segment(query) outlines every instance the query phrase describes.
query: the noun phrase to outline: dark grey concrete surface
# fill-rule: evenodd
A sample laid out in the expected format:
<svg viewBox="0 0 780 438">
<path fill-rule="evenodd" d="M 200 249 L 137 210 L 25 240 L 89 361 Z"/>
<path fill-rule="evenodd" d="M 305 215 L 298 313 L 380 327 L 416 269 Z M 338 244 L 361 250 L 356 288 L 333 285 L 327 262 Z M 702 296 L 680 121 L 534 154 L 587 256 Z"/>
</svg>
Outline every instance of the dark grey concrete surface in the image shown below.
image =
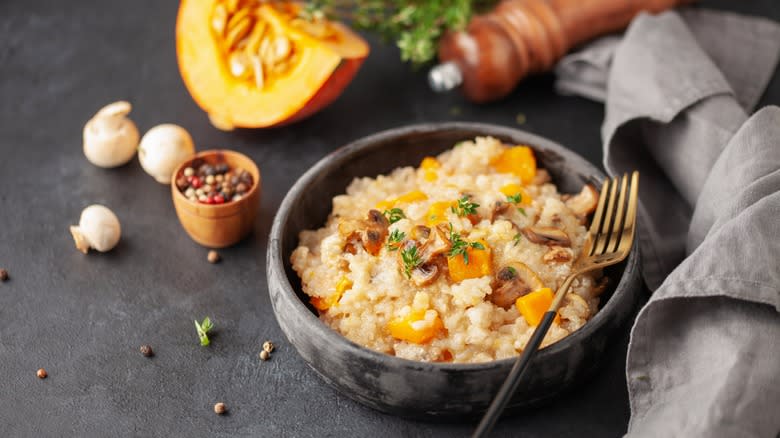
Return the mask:
<svg viewBox="0 0 780 438">
<path fill-rule="evenodd" d="M 525 115 L 525 129 L 571 147 L 593 162 L 600 162 L 601 106 L 578 98 L 555 96 L 550 75 L 528 80 L 504 101 L 482 106 L 469 105 L 457 95 L 436 96 L 427 89 L 423 71 L 414 72 L 398 62 L 396 50 L 371 40 L 373 51 L 354 82 L 334 105 L 306 121 L 284 128 L 226 133 L 214 130 L 186 92 L 175 65 L 174 30 L 177 1 L 61 1 L 6 0 L 0 3 L 0 266 L 9 270 L 11 280 L 0 284 L 0 430 L 7 436 L 424 436 L 467 436 L 473 424 L 431 424 L 382 415 L 355 403 L 326 386 L 285 341 L 271 312 L 264 270 L 266 239 L 275 209 L 298 175 L 329 151 L 358 137 L 403 124 L 444 120 L 470 120 L 517 126 L 516 115 Z M 261 214 L 251 238 L 223 252 L 223 264 L 206 263 L 206 250 L 191 241 L 178 224 L 167 189 L 145 174 L 136 160 L 119 169 L 103 170 L 88 164 L 81 151 L 82 125 L 105 103 L 125 98 L 135 105 L 132 115 L 142 132 L 161 122 L 177 123 L 191 131 L 198 149 L 226 147 L 248 154 L 260 165 L 264 180 Z M 495 436 L 617 436 L 625 431 L 629 413 L 623 368 L 628 333 L 614 342 L 602 372 L 550 404 L 501 421 Z M 112 207 L 123 224 L 123 239 L 114 252 L 84 256 L 74 248 L 67 226 L 76 223 L 81 209 L 92 202 Z M 780 19 L 777 0 L 730 2 L 723 0 L 704 4 Z M 200 348 L 192 320 L 209 315 L 217 325 L 211 347 Z M 256 358 L 264 339 L 272 339 L 279 347 L 269 362 Z M 780 80 L 776 75 L 762 103 L 780 103 Z M 211 409 L 217 400 L 227 403 L 230 415 L 217 417 Z M 149 359 L 137 352 L 142 343 L 152 344 L 157 356 Z M 34 373 L 43 366 L 50 376 L 40 381 Z"/>
</svg>

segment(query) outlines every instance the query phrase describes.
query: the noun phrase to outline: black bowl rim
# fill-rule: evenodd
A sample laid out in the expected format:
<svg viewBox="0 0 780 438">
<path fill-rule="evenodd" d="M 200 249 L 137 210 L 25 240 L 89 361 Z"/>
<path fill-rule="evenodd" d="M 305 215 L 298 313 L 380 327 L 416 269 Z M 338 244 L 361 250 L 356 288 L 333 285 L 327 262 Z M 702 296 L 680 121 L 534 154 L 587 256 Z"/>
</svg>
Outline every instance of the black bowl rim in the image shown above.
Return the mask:
<svg viewBox="0 0 780 438">
<path fill-rule="evenodd" d="M 516 361 L 516 357 L 477 363 L 424 362 L 401 358 L 372 350 L 353 342 L 324 323 L 300 300 L 287 275 L 282 255 L 281 235 L 293 203 L 298 194 L 305 188 L 314 177 L 333 161 L 347 161 L 354 155 L 376 146 L 380 140 L 386 140 L 412 134 L 425 134 L 443 130 L 471 130 L 477 132 L 484 132 L 484 136 L 525 137 L 530 146 L 542 146 L 546 149 L 551 149 L 569 159 L 566 155 L 571 154 L 578 158 L 589 173 L 602 181 L 606 178 L 605 174 L 591 163 L 575 152 L 553 141 L 522 130 L 491 124 L 472 122 L 442 122 L 437 123 L 414 124 L 385 130 L 357 139 L 335 150 L 322 158 L 299 178 L 286 194 L 277 211 L 269 237 L 267 266 L 277 274 L 268 278 L 279 278 L 283 292 L 293 296 L 296 310 L 303 313 L 307 323 L 323 329 L 325 338 L 330 342 L 343 346 L 349 354 L 353 354 L 364 360 L 383 361 L 391 366 L 403 367 L 426 371 L 450 372 L 477 371 L 510 366 Z M 614 296 L 620 293 L 632 293 L 626 286 L 630 279 L 626 272 L 636 269 L 638 260 L 638 247 L 635 242 L 613 294 L 598 312 L 579 329 L 557 342 L 540 350 L 536 360 L 543 361 L 545 357 L 554 355 L 585 339 L 609 318 L 610 310 L 618 304 Z"/>
</svg>

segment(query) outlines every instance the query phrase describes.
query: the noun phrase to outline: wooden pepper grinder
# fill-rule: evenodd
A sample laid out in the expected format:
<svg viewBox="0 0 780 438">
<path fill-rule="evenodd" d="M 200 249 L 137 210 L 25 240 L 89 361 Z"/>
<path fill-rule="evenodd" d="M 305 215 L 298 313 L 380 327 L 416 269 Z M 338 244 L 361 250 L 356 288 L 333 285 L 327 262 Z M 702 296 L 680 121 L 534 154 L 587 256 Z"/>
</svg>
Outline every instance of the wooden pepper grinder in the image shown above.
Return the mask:
<svg viewBox="0 0 780 438">
<path fill-rule="evenodd" d="M 550 70 L 559 59 L 573 47 L 595 37 L 625 28 L 638 13 L 644 11 L 655 13 L 695 0 L 503 0 L 489 13 L 473 17 L 464 31 L 446 33 L 440 41 L 438 54 L 440 63 L 429 72 L 429 80 L 432 88 L 437 91 L 446 91 L 460 86 L 466 97 L 475 102 L 485 102 L 498 99 L 510 93 L 519 81 L 527 75 Z"/>
</svg>

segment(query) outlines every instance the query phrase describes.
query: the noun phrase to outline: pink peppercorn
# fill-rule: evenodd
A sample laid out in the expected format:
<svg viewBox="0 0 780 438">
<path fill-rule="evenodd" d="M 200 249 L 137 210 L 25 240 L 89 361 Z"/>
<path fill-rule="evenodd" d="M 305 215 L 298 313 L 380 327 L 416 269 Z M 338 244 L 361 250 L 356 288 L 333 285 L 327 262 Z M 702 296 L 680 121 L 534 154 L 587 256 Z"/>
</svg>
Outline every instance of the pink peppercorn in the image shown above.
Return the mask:
<svg viewBox="0 0 780 438">
<path fill-rule="evenodd" d="M 221 195 L 216 195 L 213 199 L 215 204 L 223 204 L 225 201 L 224 197 Z"/>
</svg>

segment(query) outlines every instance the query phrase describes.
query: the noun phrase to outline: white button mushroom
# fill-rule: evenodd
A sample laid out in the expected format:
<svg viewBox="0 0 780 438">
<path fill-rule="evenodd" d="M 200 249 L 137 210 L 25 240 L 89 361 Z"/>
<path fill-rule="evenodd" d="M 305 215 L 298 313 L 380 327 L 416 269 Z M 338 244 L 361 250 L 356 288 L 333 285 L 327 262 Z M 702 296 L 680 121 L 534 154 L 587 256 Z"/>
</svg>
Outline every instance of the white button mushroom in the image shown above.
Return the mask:
<svg viewBox="0 0 780 438">
<path fill-rule="evenodd" d="M 152 128 L 142 137 L 139 148 L 139 159 L 144 170 L 162 184 L 169 184 L 176 167 L 194 154 L 195 150 L 193 140 L 187 131 L 181 127 L 173 124 L 163 124 Z"/>
<path fill-rule="evenodd" d="M 106 252 L 114 248 L 120 240 L 121 232 L 121 228 L 120 223 L 117 217 L 111 210 L 104 206 L 95 204 L 89 206 L 82 211 L 78 226 L 71 226 L 70 230 L 75 241 L 76 247 L 85 254 L 92 248 L 100 252 Z"/>
<path fill-rule="evenodd" d="M 101 108 L 86 124 L 83 131 L 83 146 L 84 154 L 91 163 L 99 167 L 108 168 L 120 166 L 130 161 L 135 154 L 139 141 L 139 132 L 134 122 L 127 117 L 131 110 L 131 104 L 125 101 L 118 101 Z"/>
</svg>

